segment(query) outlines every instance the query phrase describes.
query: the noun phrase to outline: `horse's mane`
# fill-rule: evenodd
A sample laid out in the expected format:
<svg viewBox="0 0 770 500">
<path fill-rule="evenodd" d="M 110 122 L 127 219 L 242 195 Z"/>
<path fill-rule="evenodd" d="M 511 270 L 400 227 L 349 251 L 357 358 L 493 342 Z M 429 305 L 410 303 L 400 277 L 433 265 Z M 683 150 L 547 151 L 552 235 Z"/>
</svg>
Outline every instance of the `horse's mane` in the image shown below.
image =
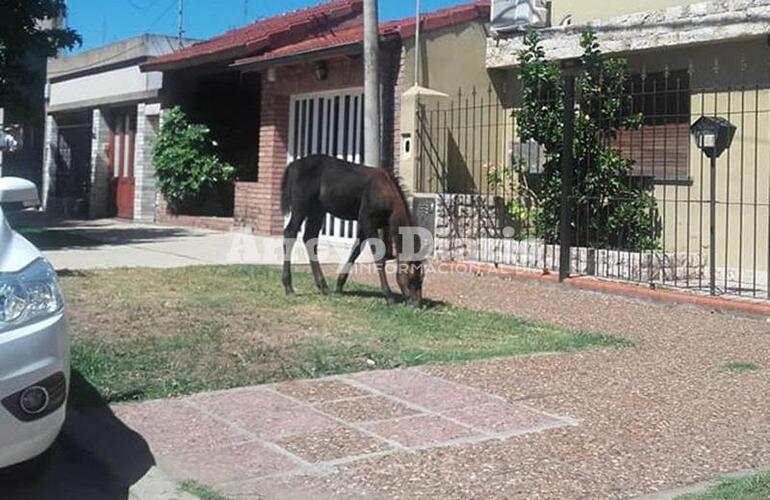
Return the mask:
<svg viewBox="0 0 770 500">
<path fill-rule="evenodd" d="M 406 213 L 410 220 L 412 219 L 412 214 L 408 203 L 407 198 L 403 184 L 402 178 L 390 169 L 383 169 L 387 172 L 388 176 L 393 183 L 399 196 L 405 207 Z"/>
</svg>

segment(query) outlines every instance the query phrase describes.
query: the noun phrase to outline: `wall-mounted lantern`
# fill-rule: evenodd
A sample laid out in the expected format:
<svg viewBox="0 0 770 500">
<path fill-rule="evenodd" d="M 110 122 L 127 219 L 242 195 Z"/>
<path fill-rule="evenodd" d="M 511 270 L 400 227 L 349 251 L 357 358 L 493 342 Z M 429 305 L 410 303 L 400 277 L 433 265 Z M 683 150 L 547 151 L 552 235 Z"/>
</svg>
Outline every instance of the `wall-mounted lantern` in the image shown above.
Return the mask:
<svg viewBox="0 0 770 500">
<path fill-rule="evenodd" d="M 315 63 L 314 70 L 317 81 L 324 81 L 328 79 L 329 69 L 327 61 L 319 61 Z"/>
<path fill-rule="evenodd" d="M 730 147 L 736 132 L 737 128 L 726 119 L 721 117 L 701 116 L 691 127 L 691 132 L 699 149 L 701 149 L 707 157 L 714 159 L 718 158 L 724 151 Z"/>
<path fill-rule="evenodd" d="M 730 147 L 734 138 L 737 128 L 726 119 L 721 117 L 701 116 L 691 127 L 691 132 L 697 146 L 710 160 L 710 246 L 709 250 L 710 256 L 710 295 L 716 295 L 716 222 L 717 214 L 716 210 L 717 184 L 717 158 Z"/>
</svg>

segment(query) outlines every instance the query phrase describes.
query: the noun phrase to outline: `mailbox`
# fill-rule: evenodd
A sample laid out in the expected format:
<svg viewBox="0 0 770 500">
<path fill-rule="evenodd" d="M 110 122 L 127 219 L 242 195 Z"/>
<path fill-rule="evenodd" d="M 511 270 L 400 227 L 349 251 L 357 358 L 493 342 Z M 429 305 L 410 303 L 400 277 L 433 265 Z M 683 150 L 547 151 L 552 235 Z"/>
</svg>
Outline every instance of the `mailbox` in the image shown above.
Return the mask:
<svg viewBox="0 0 770 500">
<path fill-rule="evenodd" d="M 716 159 L 731 145 L 737 128 L 726 119 L 721 117 L 701 116 L 691 127 L 691 132 L 699 149 L 701 149 L 709 158 Z"/>
</svg>

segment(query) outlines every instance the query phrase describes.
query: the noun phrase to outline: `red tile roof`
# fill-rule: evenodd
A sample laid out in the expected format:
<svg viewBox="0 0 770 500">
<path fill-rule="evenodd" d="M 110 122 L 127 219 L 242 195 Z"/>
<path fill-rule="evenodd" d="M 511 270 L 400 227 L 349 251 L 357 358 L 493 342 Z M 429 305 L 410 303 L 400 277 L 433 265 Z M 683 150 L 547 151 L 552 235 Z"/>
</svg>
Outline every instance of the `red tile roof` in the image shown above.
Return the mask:
<svg viewBox="0 0 770 500">
<path fill-rule="evenodd" d="M 194 44 L 184 49 L 158 58 L 144 65 L 143 69 L 160 70 L 174 67 L 195 65 L 205 62 L 224 60 L 245 56 L 264 50 L 276 49 L 285 45 L 299 42 L 314 33 L 327 31 L 332 27 L 358 16 L 363 11 L 363 0 L 335 0 L 316 6 L 257 21 L 245 27 L 233 30 L 208 40 Z"/>
<path fill-rule="evenodd" d="M 363 43 L 363 26 L 360 24 L 350 28 L 338 30 L 328 30 L 307 36 L 304 40 L 275 49 L 256 56 L 241 59 L 235 62 L 236 66 L 245 65 L 279 59 L 290 56 L 299 55 L 319 50 L 339 48 Z M 490 4 L 488 0 L 482 0 L 436 11 L 421 15 L 422 32 L 431 32 L 481 18 L 488 18 L 490 11 Z M 404 39 L 414 36 L 416 23 L 415 18 L 411 17 L 402 20 L 386 22 L 380 25 L 381 37 L 398 36 Z"/>
</svg>

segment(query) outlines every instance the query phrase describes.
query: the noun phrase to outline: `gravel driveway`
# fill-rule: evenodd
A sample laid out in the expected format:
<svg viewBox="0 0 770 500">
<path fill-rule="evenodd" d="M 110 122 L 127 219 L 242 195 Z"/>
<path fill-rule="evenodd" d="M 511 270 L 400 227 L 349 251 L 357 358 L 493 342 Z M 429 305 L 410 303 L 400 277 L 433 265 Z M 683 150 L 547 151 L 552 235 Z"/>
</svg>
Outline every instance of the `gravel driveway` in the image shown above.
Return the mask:
<svg viewBox="0 0 770 500">
<path fill-rule="evenodd" d="M 580 291 L 568 287 L 464 275 L 430 275 L 426 283 L 426 297 L 563 325 L 572 329 L 619 335 L 635 342 L 635 348 L 574 354 L 515 358 L 460 365 L 430 367 L 428 371 L 541 410 L 575 418 L 581 425 L 477 445 L 433 450 L 403 456 L 374 459 L 343 466 L 338 474 L 288 483 L 279 481 L 255 485 L 254 494 L 300 489 L 358 498 L 363 492 L 386 498 L 630 498 L 713 478 L 723 473 L 770 466 L 770 324 L 763 319 L 735 317 L 694 307 L 666 305 Z M 731 372 L 723 367 L 734 362 L 757 364 L 757 371 Z M 374 284 L 374 275 L 358 275 L 356 279 Z"/>
</svg>

